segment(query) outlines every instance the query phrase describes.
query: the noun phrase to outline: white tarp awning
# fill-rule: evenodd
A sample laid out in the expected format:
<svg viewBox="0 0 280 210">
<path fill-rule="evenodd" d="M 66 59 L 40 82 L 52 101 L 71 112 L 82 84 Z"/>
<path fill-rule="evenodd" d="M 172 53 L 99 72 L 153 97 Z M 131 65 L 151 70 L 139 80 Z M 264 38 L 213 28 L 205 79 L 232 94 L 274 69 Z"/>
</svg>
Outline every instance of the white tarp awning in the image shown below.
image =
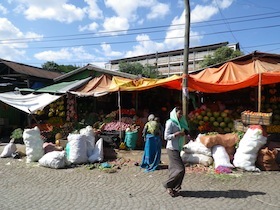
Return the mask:
<svg viewBox="0 0 280 210">
<path fill-rule="evenodd" d="M 31 93 L 32 94 L 22 95 L 21 93 L 14 91 L 16 92 L 12 92 L 0 93 L 0 101 L 1 101 L 7 104 L 25 112 L 29 114 L 31 114 L 38 110 L 42 109 L 46 106 L 63 96 L 61 95 L 52 95 L 48 93 L 36 94 L 38 95 Z"/>
</svg>

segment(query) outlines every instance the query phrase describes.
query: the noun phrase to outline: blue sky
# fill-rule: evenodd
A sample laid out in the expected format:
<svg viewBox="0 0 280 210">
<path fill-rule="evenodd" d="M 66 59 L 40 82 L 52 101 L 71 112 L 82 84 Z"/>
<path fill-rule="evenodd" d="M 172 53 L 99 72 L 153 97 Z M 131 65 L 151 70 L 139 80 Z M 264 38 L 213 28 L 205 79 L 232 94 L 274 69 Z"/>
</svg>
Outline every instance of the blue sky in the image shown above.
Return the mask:
<svg viewBox="0 0 280 210">
<path fill-rule="evenodd" d="M 83 66 L 89 63 L 104 67 L 104 63 L 115 59 L 184 48 L 184 26 L 185 22 L 184 7 L 184 0 L 174 0 L 170 1 L 164 0 L 1 0 L 0 5 L 0 58 L 40 67 L 44 62 L 53 61 L 59 64 Z M 190 0 L 191 16 L 190 47 L 199 46 L 224 42 L 235 43 L 239 42 L 242 52 L 247 54 L 256 50 L 271 53 L 280 53 L 280 1 L 274 0 Z"/>
</svg>

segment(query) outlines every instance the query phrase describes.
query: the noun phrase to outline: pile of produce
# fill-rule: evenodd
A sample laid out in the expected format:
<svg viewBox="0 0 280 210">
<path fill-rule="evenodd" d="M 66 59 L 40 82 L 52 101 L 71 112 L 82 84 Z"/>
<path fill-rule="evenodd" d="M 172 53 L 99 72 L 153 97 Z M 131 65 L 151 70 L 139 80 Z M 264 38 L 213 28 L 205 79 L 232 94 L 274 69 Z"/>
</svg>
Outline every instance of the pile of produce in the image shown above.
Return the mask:
<svg viewBox="0 0 280 210">
<path fill-rule="evenodd" d="M 112 111 L 112 112 L 108 114 L 103 116 L 103 119 L 100 119 L 100 121 L 94 123 L 93 127 L 100 130 L 109 131 L 124 131 L 131 127 L 134 123 L 133 116 L 129 117 L 129 114 L 135 114 L 135 110 L 133 109 L 128 110 L 126 109 L 122 109 L 121 112 L 125 116 L 122 116 L 120 120 L 118 118 L 119 110 Z"/>
<path fill-rule="evenodd" d="M 50 118 L 53 117 L 60 117 L 64 118 L 66 115 L 64 101 L 63 99 L 60 99 L 50 104 L 44 108 L 45 109 L 35 111 L 35 115 L 42 117 L 46 116 Z"/>
<path fill-rule="evenodd" d="M 267 86 L 262 89 L 262 100 L 261 111 L 264 112 L 269 113 L 273 113 L 272 118 L 272 125 L 280 125 L 280 92 L 278 91 L 280 86 L 280 85 L 273 84 Z"/>
<path fill-rule="evenodd" d="M 124 131 L 131 126 L 129 125 L 131 124 L 128 124 L 123 122 L 115 121 L 111 121 L 113 122 L 106 123 L 104 127 L 103 128 L 104 130 L 109 131 Z"/>
<path fill-rule="evenodd" d="M 191 112 L 188 117 L 189 117 L 189 121 L 191 125 L 197 129 L 202 133 L 212 131 L 220 133 L 229 133 L 233 131 L 234 131 L 234 121 L 233 123 L 234 118 L 232 117 L 232 113 L 230 110 L 218 111 L 212 111 L 208 108 L 204 106 L 202 106 L 202 107 Z"/>
<path fill-rule="evenodd" d="M 48 117 L 55 117 L 53 116 L 65 117 L 66 115 L 65 111 L 64 100 L 62 99 L 60 99 L 56 101 L 50 104 L 49 103 L 48 110 Z"/>
</svg>

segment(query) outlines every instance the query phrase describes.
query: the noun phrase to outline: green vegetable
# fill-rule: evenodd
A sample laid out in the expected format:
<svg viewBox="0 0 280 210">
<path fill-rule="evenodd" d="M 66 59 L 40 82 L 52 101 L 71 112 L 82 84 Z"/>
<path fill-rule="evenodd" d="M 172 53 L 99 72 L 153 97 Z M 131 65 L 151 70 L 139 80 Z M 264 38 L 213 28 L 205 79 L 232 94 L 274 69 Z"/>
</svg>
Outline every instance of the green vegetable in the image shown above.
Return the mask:
<svg viewBox="0 0 280 210">
<path fill-rule="evenodd" d="M 11 135 L 10 138 L 17 139 L 18 139 L 22 138 L 23 134 L 23 130 L 20 128 L 18 128 L 14 130 Z"/>
</svg>

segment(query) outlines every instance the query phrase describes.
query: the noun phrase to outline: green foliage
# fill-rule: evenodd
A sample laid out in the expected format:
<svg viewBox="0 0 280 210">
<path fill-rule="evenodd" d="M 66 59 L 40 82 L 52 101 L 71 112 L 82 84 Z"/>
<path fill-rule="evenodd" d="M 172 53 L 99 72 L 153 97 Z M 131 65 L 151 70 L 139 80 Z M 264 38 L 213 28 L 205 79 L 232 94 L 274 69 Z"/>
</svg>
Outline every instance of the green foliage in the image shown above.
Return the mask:
<svg viewBox="0 0 280 210">
<path fill-rule="evenodd" d="M 48 61 L 42 65 L 42 68 L 45 70 L 51 71 L 62 72 L 67 73 L 74 70 L 78 68 L 77 66 L 69 65 L 59 65 L 56 63 L 52 61 Z"/>
<path fill-rule="evenodd" d="M 238 50 L 234 51 L 234 50 L 225 46 L 220 48 L 216 49 L 213 55 L 210 55 L 204 56 L 204 59 L 201 63 L 200 61 L 200 66 L 201 68 L 209 66 L 220 63 L 225 62 L 228 60 L 232 59 L 239 56 L 243 55 L 243 53 L 242 52 Z"/>
<path fill-rule="evenodd" d="M 142 64 L 138 63 L 120 62 L 119 66 L 119 70 L 122 72 L 123 72 L 135 75 L 141 75 L 148 78 L 157 78 L 160 74 L 160 72 L 155 68 L 157 67 L 146 64 L 144 67 Z"/>
<path fill-rule="evenodd" d="M 56 62 L 50 61 L 45 62 L 47 63 L 42 64 L 42 68 L 45 70 L 52 71 L 58 71 L 58 64 L 54 63 Z"/>
<path fill-rule="evenodd" d="M 71 65 L 59 65 L 58 69 L 59 69 L 60 72 L 64 72 L 67 73 L 76 69 L 79 68 L 79 67 Z"/>
<path fill-rule="evenodd" d="M 14 130 L 11 134 L 10 138 L 17 139 L 18 139 L 22 138 L 23 134 L 23 130 L 20 128 L 18 128 Z"/>
<path fill-rule="evenodd" d="M 153 66 L 146 64 L 144 67 L 143 72 L 144 73 L 142 73 L 144 77 L 151 78 L 158 78 L 161 74 L 157 69 L 155 66 Z"/>
</svg>

